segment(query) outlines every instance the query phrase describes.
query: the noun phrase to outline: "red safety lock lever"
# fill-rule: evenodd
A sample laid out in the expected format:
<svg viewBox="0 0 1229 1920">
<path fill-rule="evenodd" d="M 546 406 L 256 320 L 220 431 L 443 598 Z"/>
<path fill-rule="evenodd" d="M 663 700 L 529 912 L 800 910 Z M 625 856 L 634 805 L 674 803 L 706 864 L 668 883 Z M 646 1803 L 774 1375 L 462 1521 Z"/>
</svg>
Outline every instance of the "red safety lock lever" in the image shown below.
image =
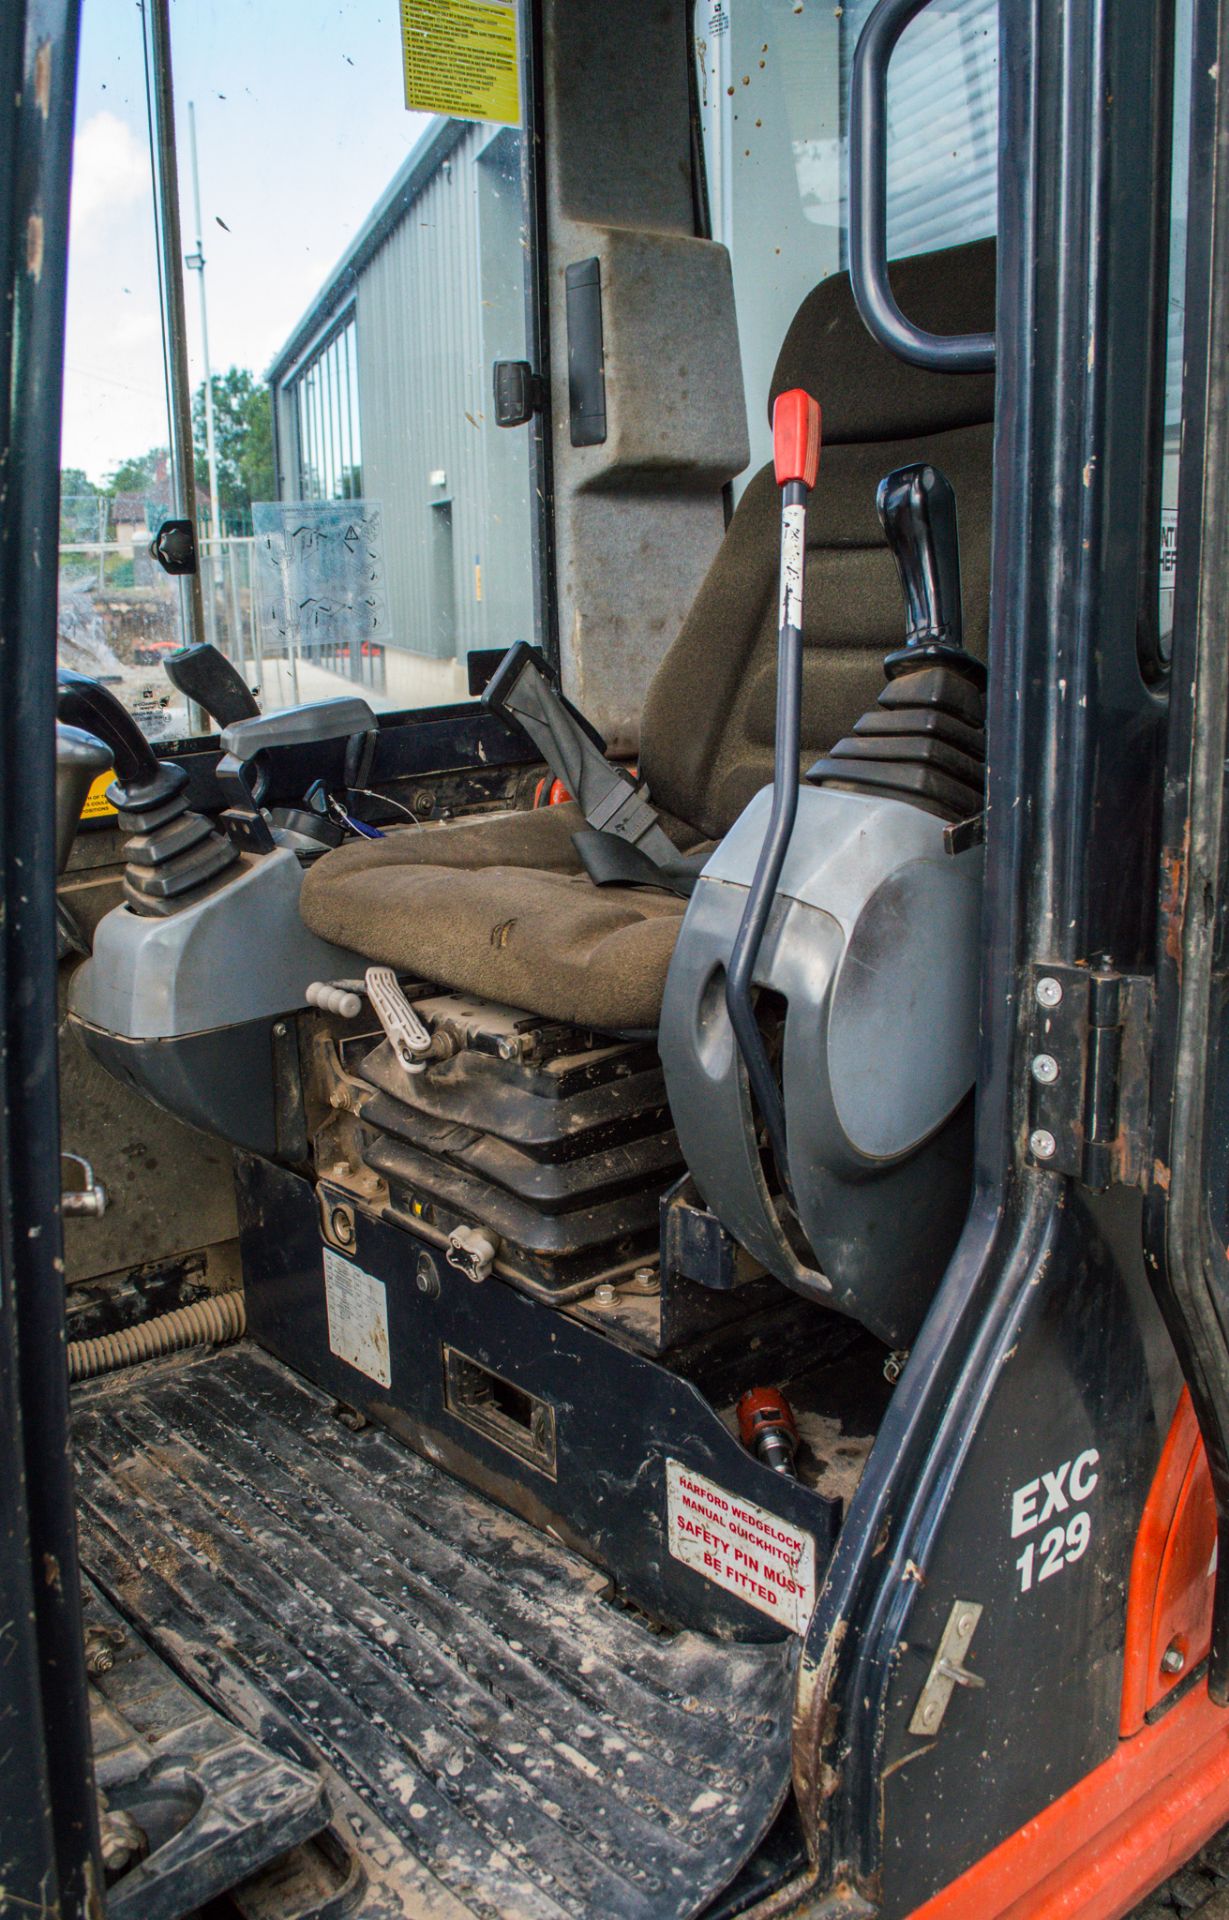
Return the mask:
<svg viewBox="0 0 1229 1920">
<path fill-rule="evenodd" d="M 775 476 L 778 487 L 797 482 L 809 490 L 814 486 L 818 471 L 821 437 L 821 410 L 818 402 L 803 389 L 792 389 L 778 396 L 773 409 L 773 443 Z"/>
<path fill-rule="evenodd" d="M 817 478 L 821 436 L 821 411 L 817 402 L 802 389 L 792 389 L 778 396 L 773 413 L 774 467 L 776 482 L 782 490 L 781 562 L 779 629 L 801 634 L 805 520 L 807 497 Z M 779 659 L 779 675 L 787 669 L 784 657 Z M 786 644 L 782 633 L 782 655 Z"/>
<path fill-rule="evenodd" d="M 802 389 L 793 389 L 778 396 L 773 411 L 774 469 L 782 495 L 777 692 L 773 785 L 770 816 L 728 964 L 725 993 L 726 1007 L 755 1102 L 764 1121 L 781 1185 L 792 1204 L 792 1181 L 788 1158 L 784 1105 L 756 1016 L 753 992 L 754 970 L 797 813 L 801 750 L 802 666 L 802 613 L 806 501 L 818 475 L 821 437 L 821 412 L 818 402 Z"/>
</svg>

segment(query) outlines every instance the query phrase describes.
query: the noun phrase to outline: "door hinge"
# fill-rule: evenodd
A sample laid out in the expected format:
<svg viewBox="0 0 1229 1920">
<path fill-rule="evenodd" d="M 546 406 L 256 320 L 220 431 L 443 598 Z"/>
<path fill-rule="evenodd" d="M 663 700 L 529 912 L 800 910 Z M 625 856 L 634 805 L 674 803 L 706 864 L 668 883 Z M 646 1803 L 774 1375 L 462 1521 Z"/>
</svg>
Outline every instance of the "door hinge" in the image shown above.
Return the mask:
<svg viewBox="0 0 1229 1920">
<path fill-rule="evenodd" d="M 1114 1184 L 1144 1186 L 1150 1165 L 1149 1104 L 1153 989 L 1150 977 L 1119 974 L 1108 964 L 1091 967 L 1040 963 L 1032 969 L 1028 1061 L 1030 1082 L 1028 1150 L 1032 1163 L 1073 1175 L 1092 1190 L 1101 1191 Z"/>
</svg>

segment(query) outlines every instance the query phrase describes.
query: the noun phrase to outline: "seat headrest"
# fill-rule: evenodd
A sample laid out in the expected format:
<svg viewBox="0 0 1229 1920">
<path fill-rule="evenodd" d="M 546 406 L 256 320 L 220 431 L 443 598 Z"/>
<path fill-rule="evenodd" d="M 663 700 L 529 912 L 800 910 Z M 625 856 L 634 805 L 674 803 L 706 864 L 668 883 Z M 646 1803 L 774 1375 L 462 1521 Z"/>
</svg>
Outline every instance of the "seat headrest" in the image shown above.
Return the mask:
<svg viewBox="0 0 1229 1920">
<path fill-rule="evenodd" d="M 857 313 L 847 272 L 826 279 L 806 297 L 792 322 L 779 355 L 770 393 L 769 414 L 779 392 L 802 386 L 821 403 L 825 444 L 901 440 L 991 422 L 994 408 L 994 374 L 937 374 L 904 363 L 875 342 Z M 890 265 L 890 283 L 903 314 L 922 328 L 943 335 L 995 330 L 996 244 L 990 239 L 896 261 Z"/>
</svg>

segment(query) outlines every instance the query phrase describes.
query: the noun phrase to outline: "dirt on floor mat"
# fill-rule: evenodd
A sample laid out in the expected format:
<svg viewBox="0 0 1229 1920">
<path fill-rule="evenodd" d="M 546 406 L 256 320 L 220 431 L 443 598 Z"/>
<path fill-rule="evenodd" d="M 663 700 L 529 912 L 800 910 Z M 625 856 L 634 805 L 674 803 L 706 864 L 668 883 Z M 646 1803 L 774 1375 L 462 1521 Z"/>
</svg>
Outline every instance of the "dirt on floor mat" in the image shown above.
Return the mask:
<svg viewBox="0 0 1229 1920">
<path fill-rule="evenodd" d="M 242 1346 L 89 1384 L 74 1397 L 82 1560 L 93 1580 L 202 1693 L 271 1746 L 323 1771 L 342 1842 L 357 1854 L 367 1893 L 350 1914 L 497 1920 L 680 1920 L 698 1913 L 733 1876 L 773 1819 L 787 1791 L 795 1642 L 743 1647 L 658 1631 L 609 1602 L 593 1567 L 373 1428 L 355 1433 L 339 1422 L 331 1402 L 254 1348 Z"/>
</svg>

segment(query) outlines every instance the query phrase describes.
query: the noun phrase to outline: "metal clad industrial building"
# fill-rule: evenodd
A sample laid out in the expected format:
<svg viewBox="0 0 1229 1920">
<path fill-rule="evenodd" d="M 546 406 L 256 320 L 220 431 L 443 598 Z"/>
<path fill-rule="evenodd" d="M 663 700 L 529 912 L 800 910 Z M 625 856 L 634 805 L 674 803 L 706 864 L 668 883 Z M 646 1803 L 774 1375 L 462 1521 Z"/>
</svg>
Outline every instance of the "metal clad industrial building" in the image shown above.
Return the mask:
<svg viewBox="0 0 1229 1920">
<path fill-rule="evenodd" d="M 466 653 L 534 637 L 528 436 L 494 428 L 489 384 L 494 359 L 525 357 L 525 261 L 520 130 L 437 119 L 406 161 L 310 311 L 301 321 L 269 371 L 275 403 L 280 498 L 309 499 L 358 491 L 384 508 L 384 562 L 391 632 L 385 655 L 386 692 L 407 705 L 464 696 Z M 346 370 L 350 350 L 356 359 L 358 412 L 351 463 Z"/>
</svg>

